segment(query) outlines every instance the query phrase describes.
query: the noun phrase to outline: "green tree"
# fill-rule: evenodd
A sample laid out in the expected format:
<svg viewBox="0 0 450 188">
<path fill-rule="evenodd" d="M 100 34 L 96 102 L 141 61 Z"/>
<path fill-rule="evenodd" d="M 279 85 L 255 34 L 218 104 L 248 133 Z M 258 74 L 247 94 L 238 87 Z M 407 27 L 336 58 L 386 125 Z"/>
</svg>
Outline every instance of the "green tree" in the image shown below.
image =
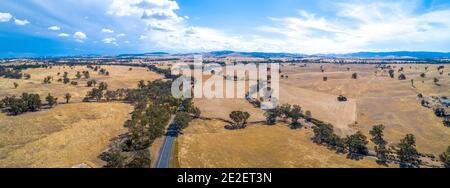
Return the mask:
<svg viewBox="0 0 450 188">
<path fill-rule="evenodd" d="M 94 86 L 95 87 L 97 83 L 96 80 L 89 80 L 87 83 L 87 87 L 91 87 Z"/>
<path fill-rule="evenodd" d="M 266 118 L 266 124 L 271 125 L 275 125 L 277 120 L 277 117 L 281 116 L 280 115 L 280 111 L 277 109 L 269 109 L 271 110 L 267 110 L 264 114 L 264 115 Z"/>
<path fill-rule="evenodd" d="M 126 157 L 122 155 L 120 151 L 113 151 L 107 154 L 107 164 L 103 167 L 108 168 L 124 168 L 126 164 Z"/>
<path fill-rule="evenodd" d="M 440 159 L 444 165 L 445 168 L 450 168 L 450 146 L 449 146 L 446 151 L 439 156 Z"/>
<path fill-rule="evenodd" d="M 133 153 L 132 160 L 125 166 L 128 168 L 150 168 L 151 166 L 150 152 L 146 149 L 142 150 L 140 150 Z"/>
<path fill-rule="evenodd" d="M 415 136 L 411 134 L 407 134 L 405 138 L 401 140 L 399 144 L 397 146 L 396 153 L 400 162 L 400 167 L 405 168 L 417 168 L 419 167 L 421 163 L 420 158 L 420 154 L 415 147 L 416 147 L 416 145 Z"/>
<path fill-rule="evenodd" d="M 375 151 L 377 155 L 377 160 L 376 162 L 381 165 L 387 165 L 388 162 L 393 159 L 392 152 L 389 148 L 386 147 L 386 145 L 378 145 L 374 147 Z"/>
<path fill-rule="evenodd" d="M 198 107 L 194 107 L 190 110 L 190 114 L 191 112 L 195 118 L 200 118 L 201 116 L 201 111 Z"/>
<path fill-rule="evenodd" d="M 234 127 L 237 128 L 245 128 L 247 123 L 247 121 L 250 117 L 250 114 L 247 112 L 238 111 L 234 111 L 230 113 L 230 117 L 234 122 Z"/>
<path fill-rule="evenodd" d="M 300 126 L 300 123 L 298 121 L 301 116 L 302 116 L 302 110 L 300 106 L 298 105 L 294 105 L 289 114 L 289 116 L 290 116 L 292 120 L 292 124 L 293 128 L 296 128 Z"/>
<path fill-rule="evenodd" d="M 63 97 L 66 99 L 66 103 L 70 103 L 69 102 L 71 98 L 72 97 L 70 93 L 65 93 L 67 94 Z"/>
<path fill-rule="evenodd" d="M 437 78 L 434 78 L 433 81 L 435 85 L 440 86 L 439 81 L 441 81 Z"/>
<path fill-rule="evenodd" d="M 76 77 L 77 79 L 81 79 L 82 75 L 80 72 L 81 71 L 77 71 Z"/>
<path fill-rule="evenodd" d="M 174 122 L 178 130 L 182 130 L 188 127 L 189 124 L 192 119 L 192 118 L 189 113 L 183 112 L 179 112 L 181 113 L 177 113 L 177 115 L 175 117 Z"/>
<path fill-rule="evenodd" d="M 289 104 L 283 104 L 280 108 L 279 106 L 279 110 L 280 114 L 279 114 L 283 120 L 283 121 L 287 121 L 287 120 L 290 116 L 292 106 Z"/>
<path fill-rule="evenodd" d="M 116 100 L 118 96 L 116 91 L 106 91 L 105 96 L 107 100 L 107 101 Z"/>
<path fill-rule="evenodd" d="M 85 79 L 89 79 L 90 78 L 90 74 L 89 71 L 85 71 L 83 72 Z"/>
<path fill-rule="evenodd" d="M 140 80 L 138 83 L 138 88 L 143 89 L 146 85 L 145 86 L 145 81 L 144 80 Z"/>
<path fill-rule="evenodd" d="M 103 97 L 103 91 L 100 89 L 94 88 L 89 92 L 88 93 L 88 98 L 93 99 L 95 99 L 98 103 Z"/>
<path fill-rule="evenodd" d="M 373 126 L 372 130 L 369 131 L 369 134 L 372 136 L 371 141 L 377 145 L 386 145 L 386 142 L 383 137 L 384 136 L 383 132 L 385 128 L 385 126 L 383 125 L 377 125 Z"/>
<path fill-rule="evenodd" d="M 58 98 L 53 97 L 50 93 L 49 93 L 47 97 L 46 96 L 46 100 L 48 104 L 48 105 L 50 108 L 58 104 L 57 103 Z"/>
<path fill-rule="evenodd" d="M 312 139 L 315 143 L 322 144 L 329 144 L 331 141 L 333 137 L 334 133 L 333 129 L 333 125 L 329 124 L 322 123 L 318 123 L 313 128 L 314 135 Z"/>
<path fill-rule="evenodd" d="M 349 158 L 354 159 L 360 159 L 369 152 L 366 146 L 368 143 L 366 136 L 361 133 L 359 131 L 355 134 L 346 137 L 345 143 L 349 153 L 348 156 Z"/>
<path fill-rule="evenodd" d="M 17 89 L 19 85 L 18 83 L 14 82 L 13 85 L 14 85 L 14 89 Z"/>
<path fill-rule="evenodd" d="M 389 73 L 390 78 L 394 78 L 395 76 L 395 72 L 392 68 L 391 70 L 390 68 Z"/>
<path fill-rule="evenodd" d="M 108 84 L 104 82 L 101 82 L 99 85 L 99 89 L 103 91 L 108 89 Z"/>
</svg>

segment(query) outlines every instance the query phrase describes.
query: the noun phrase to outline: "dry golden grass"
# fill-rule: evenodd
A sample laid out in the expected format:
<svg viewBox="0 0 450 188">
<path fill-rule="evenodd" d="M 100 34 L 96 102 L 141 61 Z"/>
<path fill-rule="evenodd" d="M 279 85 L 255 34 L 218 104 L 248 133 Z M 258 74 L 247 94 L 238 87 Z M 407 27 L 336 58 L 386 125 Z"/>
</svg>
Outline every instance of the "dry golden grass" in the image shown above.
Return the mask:
<svg viewBox="0 0 450 188">
<path fill-rule="evenodd" d="M 397 70 L 403 67 L 407 80 L 402 81 L 389 78 L 388 73 L 379 71 L 375 76 L 375 65 L 341 65 L 324 64 L 325 73 L 321 73 L 319 63 L 305 67 L 291 66 L 282 67 L 283 73 L 289 75 L 289 79 L 281 80 L 281 101 L 303 106 L 305 110 L 310 110 L 315 117 L 334 124 L 338 133 L 348 134 L 360 130 L 367 134 L 374 124 L 384 124 L 386 128 L 385 134 L 387 139 L 391 144 L 395 144 L 408 133 L 414 134 L 417 139 L 418 149 L 422 152 L 436 154 L 443 152 L 450 143 L 450 129 L 443 126 L 442 119 L 436 117 L 432 110 L 421 107 L 416 98 L 417 94 L 421 93 L 427 96 L 450 96 L 450 83 L 449 68 L 447 67 L 441 76 L 437 71 L 438 65 L 391 65 Z M 339 107 L 336 103 L 336 97 L 341 94 L 346 96 L 351 100 Z M 435 77 L 439 79 L 441 86 L 437 86 L 432 82 Z M 359 123 L 355 126 L 348 126 L 354 118 Z M 354 80 L 350 77 L 354 72 L 358 73 L 358 79 Z M 328 76 L 328 82 L 322 81 L 324 76 Z M 426 78 L 421 78 L 420 73 L 426 73 Z M 411 86 L 411 79 L 414 79 L 415 88 Z M 352 71 L 347 71 L 348 66 Z M 400 74 L 396 71 L 396 77 Z M 424 70 L 428 66 L 428 71 Z"/>
<path fill-rule="evenodd" d="M 125 132 L 126 128 L 123 127 L 123 123 L 129 118 L 129 114 L 132 110 L 132 106 L 127 104 L 117 103 L 80 103 L 74 104 L 60 105 L 53 109 L 33 113 L 29 113 L 19 116 L 6 116 L 0 113 L 0 167 L 70 167 L 82 163 L 93 165 L 93 167 L 101 167 L 102 163 L 97 156 L 110 145 L 111 139 Z"/>
<path fill-rule="evenodd" d="M 24 92 L 40 94 L 43 101 L 48 93 L 59 98 L 60 105 L 53 109 L 29 113 L 18 116 L 10 116 L 0 113 L 0 167 L 70 167 L 84 162 L 94 167 L 101 167 L 104 163 L 97 157 L 110 143 L 111 139 L 126 131 L 122 124 L 129 118 L 129 114 L 133 109 L 131 105 L 119 103 L 80 103 L 90 88 L 86 87 L 86 82 L 94 78 L 98 83 L 106 82 L 111 90 L 126 88 L 136 88 L 139 80 L 149 81 L 162 78 L 159 74 L 148 72 L 146 68 L 133 67 L 131 72 L 127 66 L 101 66 L 110 72 L 109 76 L 100 75 L 84 66 L 77 66 L 73 68 L 54 65 L 52 69 L 29 69 L 22 72 L 31 74 L 31 80 L 17 80 L 0 78 L 0 98 L 13 95 L 19 96 Z M 60 83 L 55 80 L 62 76 L 64 72 L 68 72 L 71 80 L 79 82 L 78 86 Z M 81 72 L 86 70 L 90 71 L 91 79 L 76 80 L 75 75 L 77 71 Z M 54 76 L 54 81 L 50 84 L 43 84 L 43 79 L 47 76 Z M 64 95 L 69 92 L 72 96 L 71 104 L 65 104 Z M 19 88 L 13 89 L 13 82 L 19 83 Z M 58 71 L 61 75 L 57 76 Z"/>
<path fill-rule="evenodd" d="M 368 168 L 377 168 L 381 167 L 373 160 L 368 158 L 358 161 L 347 159 L 345 155 L 338 154 L 322 146 L 314 144 L 310 139 L 312 132 L 305 129 L 293 130 L 286 126 L 281 125 L 273 126 L 267 126 L 263 125 L 255 126 L 251 126 L 243 130 L 228 131 L 224 129 L 224 123 L 220 121 L 214 121 L 194 120 L 184 134 L 177 139 L 180 145 L 178 154 L 181 167 L 194 168 L 198 167 L 213 168 L 219 167 L 232 168 L 267 168 L 271 167 L 302 168 L 323 168 L 327 167 L 346 168 L 355 168 L 359 167 Z"/>
<path fill-rule="evenodd" d="M 93 79 L 98 82 L 96 83 L 105 82 L 109 85 L 108 89 L 112 90 L 126 88 L 136 88 L 138 81 L 142 80 L 146 81 L 158 79 L 162 78 L 162 76 L 156 73 L 147 71 L 148 69 L 144 68 L 132 67 L 132 71 L 128 71 L 130 67 L 124 66 L 100 66 L 110 72 L 110 76 L 99 75 L 98 73 L 86 68 L 86 66 L 76 66 L 72 69 L 67 66 L 53 66 L 53 69 L 38 68 L 40 69 L 29 69 L 22 72 L 31 74 L 31 80 L 19 80 L 0 78 L 0 98 L 13 95 L 19 96 L 24 92 L 41 94 L 40 95 L 43 100 L 50 92 L 54 96 L 59 98 L 59 102 L 63 102 L 66 93 L 70 93 L 72 96 L 72 101 L 80 103 L 85 96 L 92 88 L 86 87 L 86 82 Z M 78 81 L 78 86 L 57 82 L 58 79 L 61 78 L 64 72 L 68 72 L 71 81 Z M 77 71 L 90 71 L 91 79 L 84 79 L 77 80 L 75 77 Z M 43 79 L 48 76 L 53 76 L 54 80 L 51 84 L 43 84 Z M 14 90 L 13 83 L 15 82 L 19 84 L 18 88 Z M 59 71 L 60 76 L 56 76 Z"/>
<path fill-rule="evenodd" d="M 450 144 L 450 129 L 443 126 L 442 119 L 436 117 L 432 110 L 421 107 L 419 102 L 415 98 L 419 92 L 427 96 L 450 96 L 450 83 L 449 68 L 444 69 L 444 74 L 440 75 L 437 71 L 438 65 L 391 65 L 397 70 L 403 67 L 407 80 L 390 79 L 387 72 L 379 71 L 375 75 L 375 65 L 343 65 L 323 64 L 324 74 L 320 69 L 321 64 L 308 64 L 307 68 L 296 65 L 290 65 L 282 66 L 282 75 L 288 75 L 289 79 L 280 79 L 280 103 L 299 104 L 304 111 L 309 110 L 315 118 L 331 123 L 335 126 L 335 132 L 342 136 L 354 133 L 359 130 L 367 135 L 372 126 L 378 124 L 384 124 L 386 128 L 385 134 L 387 139 L 391 144 L 395 144 L 408 133 L 416 135 L 418 149 L 425 153 L 438 154 L 444 151 Z M 257 121 L 264 120 L 263 111 L 255 108 L 243 99 L 195 99 L 195 105 L 201 109 L 204 116 L 208 117 L 228 119 L 229 113 L 234 110 L 249 111 L 252 116 L 250 121 Z M 350 101 L 343 103 L 337 101 L 338 95 L 346 95 Z M 433 82 L 434 77 L 439 78 L 441 86 L 436 86 Z M 351 75 L 356 72 L 358 76 L 357 80 L 351 79 Z M 410 79 L 414 79 L 415 87 L 411 87 Z M 420 73 L 426 73 L 426 78 L 421 78 Z M 328 81 L 323 81 L 324 76 L 328 76 Z M 396 70 L 396 77 L 400 74 Z M 428 66 L 428 72 L 424 69 Z"/>
</svg>

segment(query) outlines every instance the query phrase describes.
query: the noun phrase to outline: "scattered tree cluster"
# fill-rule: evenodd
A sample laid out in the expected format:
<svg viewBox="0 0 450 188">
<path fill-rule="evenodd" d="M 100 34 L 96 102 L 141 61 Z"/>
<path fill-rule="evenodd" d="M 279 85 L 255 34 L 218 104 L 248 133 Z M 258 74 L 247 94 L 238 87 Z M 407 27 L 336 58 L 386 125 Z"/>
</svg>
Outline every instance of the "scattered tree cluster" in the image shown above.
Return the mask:
<svg viewBox="0 0 450 188">
<path fill-rule="evenodd" d="M 22 79 L 23 75 L 24 75 L 20 70 L 16 70 L 9 68 L 5 68 L 0 66 L 0 77 L 8 78 L 13 79 Z"/>
<path fill-rule="evenodd" d="M 17 98 L 16 96 L 8 97 L 3 98 L 0 102 L 0 107 L 3 111 L 7 112 L 11 115 L 17 115 L 22 114 L 26 112 L 30 112 L 39 111 L 42 107 L 42 103 L 39 95 L 37 94 L 33 94 L 23 93 L 21 97 Z"/>
</svg>

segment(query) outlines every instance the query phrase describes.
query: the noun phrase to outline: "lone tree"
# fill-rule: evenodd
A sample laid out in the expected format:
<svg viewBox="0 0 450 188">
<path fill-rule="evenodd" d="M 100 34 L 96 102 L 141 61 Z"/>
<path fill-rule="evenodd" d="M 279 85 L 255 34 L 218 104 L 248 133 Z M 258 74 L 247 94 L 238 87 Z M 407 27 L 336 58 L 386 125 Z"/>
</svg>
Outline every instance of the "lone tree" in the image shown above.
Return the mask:
<svg viewBox="0 0 450 188">
<path fill-rule="evenodd" d="M 446 151 L 439 156 L 440 159 L 444 165 L 445 168 L 450 168 L 450 146 L 449 146 Z"/>
<path fill-rule="evenodd" d="M 349 154 L 348 155 L 349 158 L 354 159 L 360 159 L 363 157 L 361 156 L 367 155 L 368 151 L 367 147 L 365 146 L 368 144 L 367 137 L 360 132 L 358 131 L 356 134 L 348 136 L 347 137 L 345 141 L 345 143 L 348 149 Z"/>
<path fill-rule="evenodd" d="M 18 83 L 14 82 L 13 85 L 14 85 L 14 89 L 17 89 L 19 85 Z"/>
<path fill-rule="evenodd" d="M 416 143 L 415 136 L 411 134 L 407 134 L 405 138 L 401 140 L 401 142 L 397 145 L 397 149 L 396 153 L 400 162 L 400 167 L 403 168 L 417 168 L 419 167 L 421 163 L 420 158 L 420 154 L 415 147 Z"/>
<path fill-rule="evenodd" d="M 83 72 L 85 79 L 89 79 L 90 78 L 90 74 L 89 71 L 85 71 Z"/>
<path fill-rule="evenodd" d="M 76 76 L 77 79 L 81 79 L 82 75 L 78 70 Z"/>
<path fill-rule="evenodd" d="M 245 128 L 247 123 L 247 121 L 250 117 L 250 114 L 248 112 L 236 111 L 232 111 L 229 116 L 234 122 L 234 128 L 241 129 Z"/>
<path fill-rule="evenodd" d="M 46 96 L 46 100 L 47 102 L 49 107 L 51 108 L 56 105 L 57 105 L 57 100 L 59 99 L 54 97 L 49 93 L 47 97 Z"/>
<path fill-rule="evenodd" d="M 433 81 L 435 85 L 440 86 L 439 81 L 441 81 L 437 78 L 433 78 L 435 79 Z"/>
<path fill-rule="evenodd" d="M 352 75 L 352 79 L 357 79 L 358 78 L 358 74 L 357 73 L 353 73 Z"/>
<path fill-rule="evenodd" d="M 421 73 L 420 76 L 421 78 L 425 78 L 426 76 L 426 74 L 425 73 Z"/>
<path fill-rule="evenodd" d="M 396 77 L 395 76 L 395 72 L 392 68 L 390 71 L 389 69 L 389 76 L 392 78 Z"/>
<path fill-rule="evenodd" d="M 300 106 L 298 105 L 294 105 L 291 111 L 290 110 L 290 115 L 289 115 L 292 120 L 292 126 L 293 128 L 297 128 L 301 125 L 300 124 L 298 121 L 302 115 L 302 110 Z"/>
<path fill-rule="evenodd" d="M 63 97 L 66 99 L 66 103 L 68 104 L 71 98 L 72 97 L 70 93 L 65 93 L 67 94 Z"/>
<path fill-rule="evenodd" d="M 328 79 L 328 77 L 324 76 L 323 78 L 323 82 L 324 80 L 326 82 Z"/>
</svg>

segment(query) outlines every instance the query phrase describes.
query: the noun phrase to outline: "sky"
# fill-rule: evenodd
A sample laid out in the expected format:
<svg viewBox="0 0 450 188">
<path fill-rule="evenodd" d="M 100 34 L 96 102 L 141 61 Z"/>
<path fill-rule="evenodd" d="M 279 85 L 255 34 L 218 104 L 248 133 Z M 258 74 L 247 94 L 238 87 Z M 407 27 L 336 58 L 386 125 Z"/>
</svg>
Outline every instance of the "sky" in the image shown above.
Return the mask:
<svg viewBox="0 0 450 188">
<path fill-rule="evenodd" d="M 450 52 L 450 0 L 395 0 L 384 1 L 352 0 L 167 0 L 0 0 L 0 57 L 25 57 L 98 54 L 103 55 L 155 52 L 183 53 L 228 50 L 251 52 L 281 52 L 307 54 L 342 53 L 365 51 L 427 51 Z"/>
</svg>

